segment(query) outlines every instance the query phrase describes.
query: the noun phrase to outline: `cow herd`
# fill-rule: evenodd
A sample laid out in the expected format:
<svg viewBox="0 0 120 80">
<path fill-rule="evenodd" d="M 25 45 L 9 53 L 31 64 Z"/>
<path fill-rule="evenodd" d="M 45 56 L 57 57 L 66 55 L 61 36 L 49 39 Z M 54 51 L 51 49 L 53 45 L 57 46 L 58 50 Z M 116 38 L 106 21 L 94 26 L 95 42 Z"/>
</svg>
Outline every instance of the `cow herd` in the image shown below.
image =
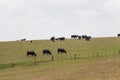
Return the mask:
<svg viewBox="0 0 120 80">
<path fill-rule="evenodd" d="M 43 51 L 43 55 L 52 55 L 51 51 L 48 49 L 43 49 L 42 53 Z M 65 53 L 66 55 L 67 51 L 66 50 L 62 48 L 58 48 L 57 51 L 58 54 Z M 37 54 L 33 51 L 27 51 L 27 56 L 35 56 L 36 58 Z"/>
<path fill-rule="evenodd" d="M 71 39 L 85 39 L 86 41 L 90 41 L 91 37 L 91 36 L 84 35 L 78 36 L 80 35 L 71 35 Z"/>
<path fill-rule="evenodd" d="M 78 40 L 83 39 L 87 40 L 85 41 L 90 41 L 91 37 L 91 36 L 84 35 L 78 36 L 80 35 L 71 35 L 71 39 L 80 39 Z M 56 40 L 65 41 L 65 37 L 63 37 L 55 38 L 54 36 L 49 39 L 53 42 L 55 42 Z"/>
</svg>

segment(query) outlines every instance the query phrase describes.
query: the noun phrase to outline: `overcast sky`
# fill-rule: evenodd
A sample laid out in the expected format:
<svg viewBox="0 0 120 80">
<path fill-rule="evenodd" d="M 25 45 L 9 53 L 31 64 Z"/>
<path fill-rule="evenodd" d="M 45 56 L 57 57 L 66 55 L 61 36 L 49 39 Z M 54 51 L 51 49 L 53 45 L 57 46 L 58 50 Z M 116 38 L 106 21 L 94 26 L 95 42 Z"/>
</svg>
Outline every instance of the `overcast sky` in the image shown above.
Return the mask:
<svg viewBox="0 0 120 80">
<path fill-rule="evenodd" d="M 84 34 L 89 35 L 94 37 L 115 36 L 118 34 L 116 33 L 120 33 L 120 0 L 0 0 L 0 41 L 12 40 L 16 40 L 24 38 L 29 39 L 48 39 L 53 36 L 58 37 L 63 36 L 68 38 L 73 34 L 83 35 Z"/>
</svg>

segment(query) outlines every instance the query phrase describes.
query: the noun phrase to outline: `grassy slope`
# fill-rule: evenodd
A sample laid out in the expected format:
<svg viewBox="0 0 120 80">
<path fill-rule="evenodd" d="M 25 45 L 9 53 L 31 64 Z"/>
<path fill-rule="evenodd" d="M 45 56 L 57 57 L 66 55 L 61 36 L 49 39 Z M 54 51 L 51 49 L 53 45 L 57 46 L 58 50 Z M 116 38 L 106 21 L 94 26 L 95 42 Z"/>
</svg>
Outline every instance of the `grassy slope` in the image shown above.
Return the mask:
<svg viewBox="0 0 120 80">
<path fill-rule="evenodd" d="M 57 48 L 65 48 L 67 50 L 68 54 L 87 54 L 87 56 L 89 52 L 91 54 L 99 52 L 104 54 L 105 52 L 105 54 L 116 53 L 118 52 L 118 49 L 120 49 L 120 38 L 94 38 L 89 42 L 90 41 L 80 40 L 67 40 L 64 42 L 62 42 L 58 41 L 53 43 L 53 42 L 46 40 L 38 41 L 40 40 L 36 41 L 33 41 L 33 43 L 27 42 L 18 42 L 20 41 L 12 42 L 6 42 L 0 43 L 0 63 L 8 63 L 17 62 L 17 61 L 19 62 L 28 60 L 28 58 L 26 58 L 26 51 L 28 50 L 32 50 L 36 52 L 38 56 L 38 59 L 42 54 L 42 50 L 45 49 L 50 49 L 53 54 L 53 55 L 57 55 Z"/>
<path fill-rule="evenodd" d="M 92 58 L 72 60 L 67 60 L 48 62 L 42 62 L 36 65 L 24 66 L 18 66 L 14 68 L 12 68 L 4 69 L 0 70 L 0 80 L 107 80 L 119 80 L 120 78 L 120 69 L 119 71 L 120 63 L 120 59 L 119 61 L 120 56 L 113 56 L 109 57 L 106 57 Z M 49 49 L 54 53 L 52 54 L 57 55 L 57 51 L 55 50 L 59 47 L 62 47 L 66 49 L 68 52 L 68 54 L 72 54 L 76 53 L 77 54 L 82 53 L 87 54 L 88 52 L 91 54 L 95 52 L 101 52 L 105 54 L 117 53 L 118 49 L 120 49 L 120 39 L 118 38 L 94 38 L 89 42 L 82 40 L 67 40 L 64 42 L 58 42 L 60 41 L 53 43 L 51 42 L 46 40 L 40 41 L 35 41 L 31 44 L 30 42 L 8 42 L 0 43 L 0 63 L 5 64 L 15 62 L 15 63 L 19 62 L 23 62 L 28 60 L 30 59 L 26 58 L 26 50 L 32 50 L 36 51 L 37 55 L 40 56 L 42 55 L 42 49 Z M 39 59 L 39 58 L 40 57 L 36 58 Z"/>
</svg>

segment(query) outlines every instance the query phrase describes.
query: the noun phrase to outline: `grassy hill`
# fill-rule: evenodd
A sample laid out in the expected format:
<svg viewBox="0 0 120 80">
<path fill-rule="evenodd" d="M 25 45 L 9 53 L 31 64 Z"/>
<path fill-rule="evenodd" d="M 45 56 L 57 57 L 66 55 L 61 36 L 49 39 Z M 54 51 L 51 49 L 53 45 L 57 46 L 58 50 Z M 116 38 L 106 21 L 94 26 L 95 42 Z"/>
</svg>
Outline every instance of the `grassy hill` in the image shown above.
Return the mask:
<svg viewBox="0 0 120 80">
<path fill-rule="evenodd" d="M 119 71 L 120 63 L 120 59 L 119 61 L 120 55 L 119 57 L 118 52 L 120 49 L 120 38 L 114 37 L 108 37 L 104 38 L 92 38 L 91 41 L 85 41 L 84 39 L 80 40 L 76 39 L 68 39 L 64 41 L 60 41 L 52 42 L 48 40 L 34 40 L 33 43 L 30 43 L 30 41 L 22 41 L 0 42 L 0 80 L 118 80 L 120 79 L 119 74 L 120 76 L 120 69 Z M 36 57 L 37 65 L 34 65 L 34 58 L 32 57 L 26 57 L 26 51 L 29 51 L 27 50 L 32 50 L 36 52 L 37 54 L 37 59 Z M 47 61 L 52 59 L 50 58 L 52 57 L 44 56 L 42 55 L 42 51 L 43 49 L 47 49 L 51 50 L 55 60 L 53 61 Z M 66 54 L 58 55 L 57 52 L 57 48 L 62 48 L 66 49 L 68 53 Z M 74 59 L 74 55 L 76 54 L 77 55 L 77 59 Z"/>
</svg>

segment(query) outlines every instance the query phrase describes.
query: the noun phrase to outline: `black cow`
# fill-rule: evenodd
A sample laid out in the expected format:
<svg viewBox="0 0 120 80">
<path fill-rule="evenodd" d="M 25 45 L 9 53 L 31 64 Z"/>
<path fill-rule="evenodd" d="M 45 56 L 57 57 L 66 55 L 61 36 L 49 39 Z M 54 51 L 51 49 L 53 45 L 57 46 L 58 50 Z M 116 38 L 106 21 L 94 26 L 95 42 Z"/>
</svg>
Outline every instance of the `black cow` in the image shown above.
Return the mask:
<svg viewBox="0 0 120 80">
<path fill-rule="evenodd" d="M 53 42 L 55 42 L 55 37 L 53 35 L 53 38 L 52 36 L 50 40 Z"/>
<path fill-rule="evenodd" d="M 118 37 L 120 37 L 120 34 L 117 34 Z"/>
<path fill-rule="evenodd" d="M 74 39 L 78 37 L 78 35 L 71 35 L 71 38 L 75 38 Z"/>
<path fill-rule="evenodd" d="M 67 53 L 67 51 L 66 50 L 62 48 L 58 48 L 58 54 L 61 53 Z"/>
<path fill-rule="evenodd" d="M 78 39 L 81 39 L 82 37 L 83 36 L 78 36 Z"/>
<path fill-rule="evenodd" d="M 22 41 L 26 41 L 26 38 L 22 39 L 20 40 Z"/>
<path fill-rule="evenodd" d="M 87 36 L 88 35 L 82 35 L 82 37 L 84 40 Z"/>
<path fill-rule="evenodd" d="M 91 37 L 92 36 L 86 36 L 85 39 L 86 41 L 90 41 Z"/>
<path fill-rule="evenodd" d="M 46 55 L 50 55 L 53 54 L 49 51 L 51 50 L 46 50 L 48 49 L 44 50 L 43 51 L 43 55 L 48 54 Z"/>
<path fill-rule="evenodd" d="M 27 51 L 27 56 L 35 56 L 36 57 L 37 56 L 35 52 L 33 51 Z"/>
<path fill-rule="evenodd" d="M 64 41 L 65 39 L 65 37 L 58 37 L 60 38 L 56 38 L 56 40 Z"/>
</svg>

